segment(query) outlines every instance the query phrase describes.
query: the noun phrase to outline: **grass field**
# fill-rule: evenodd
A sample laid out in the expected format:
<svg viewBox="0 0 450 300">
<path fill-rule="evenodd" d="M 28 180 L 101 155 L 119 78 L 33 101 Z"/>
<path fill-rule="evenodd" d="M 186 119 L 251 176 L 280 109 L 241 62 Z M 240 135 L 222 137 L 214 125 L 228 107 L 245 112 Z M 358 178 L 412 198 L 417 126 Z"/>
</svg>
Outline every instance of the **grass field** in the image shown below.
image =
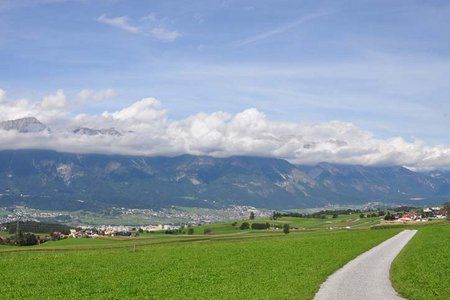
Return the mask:
<svg viewBox="0 0 450 300">
<path fill-rule="evenodd" d="M 176 236 L 156 235 L 146 238 L 116 241 L 110 240 L 104 244 L 90 244 L 97 250 L 81 250 L 85 245 L 62 241 L 36 247 L 21 247 L 19 252 L 7 253 L 0 249 L 0 295 L 5 299 L 39 298 L 39 294 L 52 299 L 77 299 L 81 298 L 110 299 L 141 298 L 176 299 L 212 298 L 229 299 L 310 299 L 328 275 L 362 252 L 399 232 L 398 229 L 378 230 L 325 231 L 307 232 L 297 232 L 286 235 L 278 232 L 209 236 Z M 104 243 L 99 240 L 86 240 L 82 243 Z M 118 249 L 110 249 L 111 245 L 118 245 Z M 134 243 L 137 250 L 133 251 Z"/>
<path fill-rule="evenodd" d="M 445 300 L 450 299 L 450 222 L 444 222 L 437 225 L 421 227 L 415 236 L 395 260 L 391 269 L 391 279 L 396 290 L 402 295 L 412 300 L 439 299 Z"/>
<path fill-rule="evenodd" d="M 281 226 L 286 223 L 293 227 L 299 228 L 301 230 L 322 230 L 331 227 L 335 229 L 343 228 L 347 227 L 360 229 L 369 227 L 380 223 L 381 217 L 366 218 L 360 219 L 358 214 L 353 215 L 339 215 L 336 219 L 329 216 L 325 219 L 311 218 L 284 217 L 278 220 L 272 220 L 269 218 L 259 218 L 256 220 L 245 220 L 246 222 L 253 223 L 253 222 L 260 223 L 266 223 L 275 224 Z M 212 224 L 208 225 L 194 226 L 194 234 L 203 234 L 205 228 L 211 229 L 213 234 L 218 234 L 237 233 L 242 232 L 239 228 L 243 221 L 239 221 L 235 226 L 232 226 L 232 222 Z"/>
</svg>

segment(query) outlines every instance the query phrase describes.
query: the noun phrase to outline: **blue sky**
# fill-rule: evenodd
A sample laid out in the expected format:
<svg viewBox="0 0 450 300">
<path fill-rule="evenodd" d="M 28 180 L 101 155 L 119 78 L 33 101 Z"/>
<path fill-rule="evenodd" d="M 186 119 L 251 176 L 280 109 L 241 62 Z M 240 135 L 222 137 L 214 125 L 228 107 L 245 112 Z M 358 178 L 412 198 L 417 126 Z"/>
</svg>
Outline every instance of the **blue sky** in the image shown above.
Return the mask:
<svg viewBox="0 0 450 300">
<path fill-rule="evenodd" d="M 114 95 L 103 101 L 76 107 L 72 113 L 97 113 L 117 110 L 145 97 L 158 98 L 171 119 L 180 120 L 200 112 L 210 113 L 220 111 L 236 114 L 248 108 L 256 108 L 272 120 L 301 123 L 327 122 L 334 120 L 350 122 L 380 138 L 401 137 L 408 141 L 418 138 L 431 145 L 450 145 L 450 83 L 450 3 L 446 1 L 159 1 L 82 0 L 78 1 L 2 0 L 0 4 L 0 86 L 11 99 L 39 99 L 62 88 L 68 99 L 73 98 L 83 89 L 97 90 L 114 89 Z"/>
</svg>

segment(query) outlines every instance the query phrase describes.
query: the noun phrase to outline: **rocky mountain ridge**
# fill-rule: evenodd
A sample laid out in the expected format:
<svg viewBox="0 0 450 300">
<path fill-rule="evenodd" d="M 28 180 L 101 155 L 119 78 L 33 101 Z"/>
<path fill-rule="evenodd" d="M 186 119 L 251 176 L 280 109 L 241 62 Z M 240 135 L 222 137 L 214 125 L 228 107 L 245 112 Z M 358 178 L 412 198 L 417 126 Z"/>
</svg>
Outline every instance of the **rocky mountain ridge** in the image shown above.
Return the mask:
<svg viewBox="0 0 450 300">
<path fill-rule="evenodd" d="M 47 126 L 34 117 L 24 117 L 26 118 L 22 118 L 13 120 L 9 120 L 1 122 L 0 123 L 0 129 L 7 130 L 7 131 L 11 130 L 15 130 L 21 133 L 25 133 L 40 132 L 45 130 L 49 130 Z"/>
<path fill-rule="evenodd" d="M 61 153 L 47 150 L 0 150 L 0 201 L 4 206 L 20 204 L 43 209 L 64 210 L 90 209 L 95 210 L 109 207 L 158 208 L 174 205 L 198 207 L 226 207 L 230 205 L 249 205 L 262 208 L 277 209 L 286 209 L 340 205 L 363 204 L 369 202 L 380 202 L 389 204 L 428 205 L 441 203 L 450 200 L 450 172 L 416 173 L 400 166 L 386 167 L 371 167 L 323 163 L 312 166 L 298 166 L 281 159 L 260 157 L 238 156 L 225 158 L 185 155 L 174 157 L 147 157 L 114 155 Z"/>
<path fill-rule="evenodd" d="M 35 117 L 25 117 L 17 119 L 9 120 L 0 122 L 0 130 L 4 130 L 9 131 L 14 130 L 20 133 L 32 133 L 41 132 L 45 130 L 50 131 L 49 127 L 41 122 Z M 102 128 L 98 129 L 85 127 L 77 127 L 69 132 L 79 135 L 95 136 L 98 135 L 122 136 L 122 132 L 114 128 Z"/>
</svg>

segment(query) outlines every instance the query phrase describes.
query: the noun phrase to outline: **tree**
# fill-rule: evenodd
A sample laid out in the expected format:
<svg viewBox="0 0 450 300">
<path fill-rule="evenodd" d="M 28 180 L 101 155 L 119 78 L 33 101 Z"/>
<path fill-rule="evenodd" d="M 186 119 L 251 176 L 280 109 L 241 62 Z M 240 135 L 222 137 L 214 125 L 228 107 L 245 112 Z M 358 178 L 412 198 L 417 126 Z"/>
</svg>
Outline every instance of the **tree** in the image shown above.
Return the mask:
<svg viewBox="0 0 450 300">
<path fill-rule="evenodd" d="M 255 219 L 255 215 L 254 212 L 250 212 L 249 220 L 250 218 L 250 220 L 254 220 Z"/>
<path fill-rule="evenodd" d="M 448 220 L 449 219 L 450 221 L 450 202 L 446 202 L 448 203 L 444 204 L 444 212 L 446 215 Z"/>
<path fill-rule="evenodd" d="M 188 227 L 188 233 L 187 231 L 188 235 L 193 235 L 194 233 L 194 228 L 190 227 L 189 229 Z"/>
<path fill-rule="evenodd" d="M 276 220 L 280 218 L 281 218 L 282 214 L 281 216 L 281 213 L 277 212 L 274 211 L 272 216 L 272 220 Z"/>
<path fill-rule="evenodd" d="M 394 215 L 390 215 L 392 214 L 388 211 L 385 216 L 384 219 L 385 220 L 395 220 L 395 216 Z"/>
<path fill-rule="evenodd" d="M 245 230 L 250 228 L 250 224 L 247 222 L 243 222 L 240 226 L 239 228 L 242 230 Z"/>
<path fill-rule="evenodd" d="M 364 218 L 365 216 L 362 212 L 359 216 L 360 218 Z"/>
<path fill-rule="evenodd" d="M 39 242 L 38 237 L 31 233 L 21 233 L 21 234 L 15 237 L 15 244 L 17 244 L 21 246 L 26 246 L 37 245 Z"/>
<path fill-rule="evenodd" d="M 213 233 L 211 232 L 213 231 L 209 228 L 206 228 L 205 227 L 204 232 L 205 235 Z"/>
<path fill-rule="evenodd" d="M 338 214 L 334 213 L 336 214 L 333 214 L 332 218 L 337 218 L 338 216 Z"/>
<path fill-rule="evenodd" d="M 290 228 L 289 224 L 284 224 L 283 227 L 283 231 L 286 235 L 287 234 L 290 232 Z"/>
</svg>

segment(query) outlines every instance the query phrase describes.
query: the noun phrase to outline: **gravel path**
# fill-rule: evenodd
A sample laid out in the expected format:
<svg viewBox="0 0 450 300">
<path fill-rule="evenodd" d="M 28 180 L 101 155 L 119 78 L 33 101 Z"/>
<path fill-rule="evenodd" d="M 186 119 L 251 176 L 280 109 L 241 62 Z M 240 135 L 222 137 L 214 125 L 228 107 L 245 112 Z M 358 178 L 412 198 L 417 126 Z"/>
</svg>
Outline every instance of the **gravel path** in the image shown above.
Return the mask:
<svg viewBox="0 0 450 300">
<path fill-rule="evenodd" d="M 322 284 L 320 289 L 313 299 L 318 300 L 323 300 L 327 299 L 340 300 L 357 300 L 378 300 L 405 299 L 397 295 L 391 284 L 389 277 L 389 272 L 391 263 L 401 250 L 417 232 L 416 230 L 404 230 L 395 236 L 387 240 L 359 256 L 334 273 Z"/>
</svg>

